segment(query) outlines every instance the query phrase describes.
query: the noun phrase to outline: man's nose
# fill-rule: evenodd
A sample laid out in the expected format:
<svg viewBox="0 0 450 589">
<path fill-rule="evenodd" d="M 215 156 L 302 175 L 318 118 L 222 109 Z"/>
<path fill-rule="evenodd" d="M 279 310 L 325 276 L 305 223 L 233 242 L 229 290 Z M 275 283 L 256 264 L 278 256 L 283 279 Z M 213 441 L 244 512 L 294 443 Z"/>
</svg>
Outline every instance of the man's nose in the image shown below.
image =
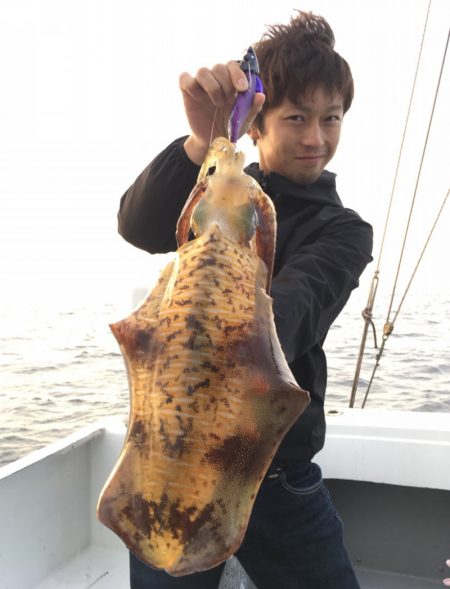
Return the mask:
<svg viewBox="0 0 450 589">
<path fill-rule="evenodd" d="M 305 146 L 316 147 L 321 147 L 324 143 L 323 135 L 321 126 L 320 121 L 316 120 L 309 120 L 308 125 L 304 128 L 304 132 L 302 137 L 302 141 Z"/>
</svg>

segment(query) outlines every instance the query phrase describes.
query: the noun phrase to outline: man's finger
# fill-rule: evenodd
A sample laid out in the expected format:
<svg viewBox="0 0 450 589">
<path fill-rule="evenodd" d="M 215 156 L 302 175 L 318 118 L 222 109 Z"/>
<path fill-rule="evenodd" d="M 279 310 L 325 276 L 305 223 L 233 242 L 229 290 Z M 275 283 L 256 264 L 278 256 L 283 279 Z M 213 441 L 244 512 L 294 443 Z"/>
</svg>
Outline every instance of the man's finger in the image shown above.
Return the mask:
<svg viewBox="0 0 450 589">
<path fill-rule="evenodd" d="M 201 102 L 205 101 L 206 98 L 215 106 L 222 106 L 224 102 L 224 98 L 222 90 L 220 86 L 208 68 L 201 68 L 194 77 L 187 73 L 182 73 L 179 78 L 179 86 L 182 92 L 188 95 L 195 100 Z"/>
<path fill-rule="evenodd" d="M 223 93 L 225 103 L 234 100 L 236 93 L 236 91 L 229 73 L 228 67 L 223 64 L 216 64 L 211 70 L 212 74 L 221 88 Z"/>
<path fill-rule="evenodd" d="M 200 100 L 205 97 L 205 93 L 193 76 L 186 72 L 183 72 L 179 77 L 179 87 L 182 92 L 188 95 L 196 100 Z"/>
<path fill-rule="evenodd" d="M 240 68 L 239 62 L 234 61 L 227 62 L 227 66 L 231 80 L 235 89 L 240 92 L 244 91 L 248 89 L 248 81 L 246 77 L 244 72 Z"/>
<path fill-rule="evenodd" d="M 207 68 L 202 68 L 198 70 L 195 78 L 200 87 L 206 92 L 214 106 L 221 107 L 225 104 L 225 97 L 223 89 L 218 81 L 213 74 L 212 71 Z"/>
</svg>

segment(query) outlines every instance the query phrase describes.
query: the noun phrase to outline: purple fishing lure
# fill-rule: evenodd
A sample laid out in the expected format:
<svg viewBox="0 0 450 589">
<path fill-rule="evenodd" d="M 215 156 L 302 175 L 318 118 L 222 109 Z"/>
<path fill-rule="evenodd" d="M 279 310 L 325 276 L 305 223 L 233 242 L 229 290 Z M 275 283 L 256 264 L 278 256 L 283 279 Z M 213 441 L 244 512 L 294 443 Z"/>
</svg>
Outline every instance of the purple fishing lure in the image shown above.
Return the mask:
<svg viewBox="0 0 450 589">
<path fill-rule="evenodd" d="M 229 120 L 229 129 L 228 127 L 229 138 L 232 143 L 236 143 L 242 131 L 243 126 L 250 111 L 253 101 L 254 96 L 256 92 L 263 92 L 263 86 L 259 76 L 259 66 L 256 55 L 252 47 L 249 47 L 240 64 L 240 68 L 245 74 L 247 78 L 249 87 L 245 92 L 239 92 L 232 109 Z"/>
</svg>

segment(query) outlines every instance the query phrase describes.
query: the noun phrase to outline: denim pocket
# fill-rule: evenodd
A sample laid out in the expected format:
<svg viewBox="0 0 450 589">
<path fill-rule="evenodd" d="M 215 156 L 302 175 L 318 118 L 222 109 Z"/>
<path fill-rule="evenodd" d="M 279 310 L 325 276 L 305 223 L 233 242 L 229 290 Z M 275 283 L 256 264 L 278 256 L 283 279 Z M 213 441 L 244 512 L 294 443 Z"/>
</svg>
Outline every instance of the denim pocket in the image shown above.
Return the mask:
<svg viewBox="0 0 450 589">
<path fill-rule="evenodd" d="M 293 494 L 300 496 L 310 496 L 320 491 L 323 487 L 323 482 L 320 467 L 313 463 L 308 466 L 308 472 L 303 465 L 301 468 L 290 467 L 289 469 L 282 468 L 278 469 L 279 478 L 283 488 Z"/>
</svg>

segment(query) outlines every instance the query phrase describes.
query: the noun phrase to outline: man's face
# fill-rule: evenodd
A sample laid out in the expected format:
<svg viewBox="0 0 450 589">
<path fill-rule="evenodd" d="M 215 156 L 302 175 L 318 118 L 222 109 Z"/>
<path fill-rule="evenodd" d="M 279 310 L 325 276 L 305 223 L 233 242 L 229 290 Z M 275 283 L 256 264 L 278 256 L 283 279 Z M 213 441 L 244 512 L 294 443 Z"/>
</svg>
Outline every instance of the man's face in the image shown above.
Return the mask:
<svg viewBox="0 0 450 589">
<path fill-rule="evenodd" d="M 339 141 L 343 115 L 343 100 L 339 93 L 331 96 L 319 86 L 313 93 L 308 93 L 299 98 L 298 103 L 294 104 L 286 97 L 280 105 L 268 109 L 264 115 L 262 132 L 254 125 L 249 132 L 250 137 L 257 142 L 261 168 L 266 175 L 273 171 L 299 184 L 311 184 L 318 178 L 335 153 Z"/>
</svg>

